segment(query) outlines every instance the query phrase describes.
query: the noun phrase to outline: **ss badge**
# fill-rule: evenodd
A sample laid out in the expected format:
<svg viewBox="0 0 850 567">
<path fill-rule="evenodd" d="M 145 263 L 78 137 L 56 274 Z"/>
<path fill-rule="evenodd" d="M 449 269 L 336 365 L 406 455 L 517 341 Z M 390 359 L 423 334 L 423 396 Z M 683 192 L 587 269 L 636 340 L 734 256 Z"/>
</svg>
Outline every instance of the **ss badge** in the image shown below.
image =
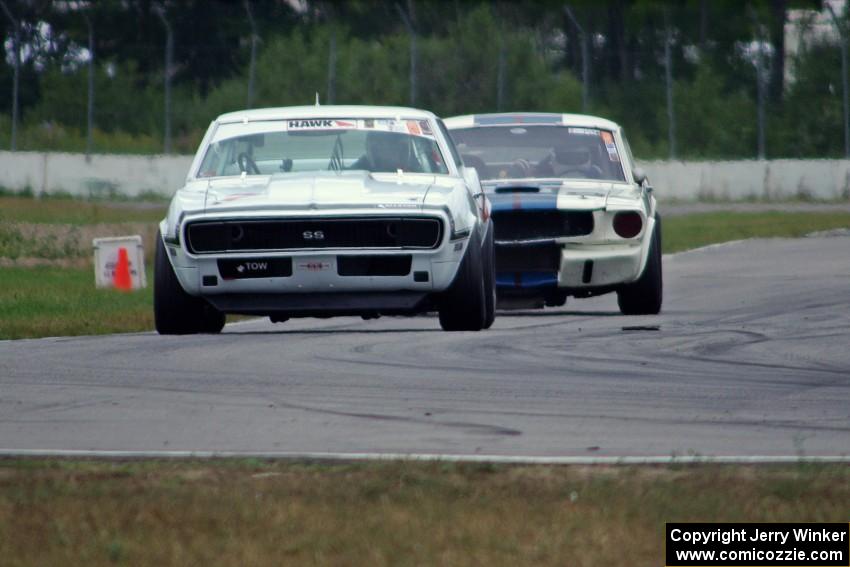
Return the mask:
<svg viewBox="0 0 850 567">
<path fill-rule="evenodd" d="M 305 231 L 301 234 L 304 240 L 324 240 L 325 237 L 323 231 L 318 230 L 316 231 Z"/>
</svg>

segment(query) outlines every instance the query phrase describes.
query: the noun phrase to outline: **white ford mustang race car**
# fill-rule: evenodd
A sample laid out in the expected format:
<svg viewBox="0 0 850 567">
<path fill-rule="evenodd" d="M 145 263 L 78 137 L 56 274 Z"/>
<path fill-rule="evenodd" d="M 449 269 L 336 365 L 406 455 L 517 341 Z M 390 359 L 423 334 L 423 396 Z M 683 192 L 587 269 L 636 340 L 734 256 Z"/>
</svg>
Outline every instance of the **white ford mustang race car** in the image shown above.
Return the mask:
<svg viewBox="0 0 850 567">
<path fill-rule="evenodd" d="M 616 291 L 622 314 L 656 314 L 662 306 L 661 224 L 656 202 L 643 170 L 636 168 L 622 128 L 610 121 L 592 116 L 561 114 L 517 113 L 461 116 L 445 120 L 465 164 L 476 168 L 492 206 L 495 229 L 497 283 L 499 306 L 523 308 L 564 305 L 568 296 L 587 297 Z"/>
<path fill-rule="evenodd" d="M 445 330 L 480 330 L 493 324 L 495 303 L 494 237 L 488 202 L 474 168 L 465 168 L 442 122 L 430 112 L 406 108 L 355 106 L 311 106 L 243 111 L 222 115 L 210 125 L 192 164 L 185 186 L 178 190 L 160 227 L 155 264 L 154 309 L 156 330 L 163 334 L 212 333 L 221 331 L 227 313 L 264 315 L 279 323 L 290 317 L 352 315 L 370 318 L 385 314 L 412 314 L 435 309 Z"/>
</svg>

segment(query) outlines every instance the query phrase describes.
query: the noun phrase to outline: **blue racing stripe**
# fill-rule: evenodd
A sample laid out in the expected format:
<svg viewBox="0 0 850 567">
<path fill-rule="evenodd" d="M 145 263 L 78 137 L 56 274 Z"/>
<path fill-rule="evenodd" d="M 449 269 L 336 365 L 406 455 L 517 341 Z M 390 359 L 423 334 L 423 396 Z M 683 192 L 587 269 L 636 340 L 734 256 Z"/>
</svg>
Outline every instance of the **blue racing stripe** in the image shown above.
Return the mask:
<svg viewBox="0 0 850 567">
<path fill-rule="evenodd" d="M 488 199 L 490 200 L 493 212 L 508 211 L 552 210 L 557 209 L 557 192 L 537 193 L 515 192 L 505 192 L 488 194 Z"/>
</svg>

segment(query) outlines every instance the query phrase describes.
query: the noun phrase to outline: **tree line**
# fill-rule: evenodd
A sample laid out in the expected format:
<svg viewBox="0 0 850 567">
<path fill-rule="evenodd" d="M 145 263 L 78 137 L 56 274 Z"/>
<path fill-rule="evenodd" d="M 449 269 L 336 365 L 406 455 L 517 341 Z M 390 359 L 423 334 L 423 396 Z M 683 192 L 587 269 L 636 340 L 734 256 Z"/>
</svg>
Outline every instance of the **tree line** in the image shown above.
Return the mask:
<svg viewBox="0 0 850 567">
<path fill-rule="evenodd" d="M 530 2 L 449 0 L 351 0 L 345 3 L 322 0 L 0 0 L 3 9 L 5 62 L 0 68 L 0 147 L 10 147 L 13 115 L 17 114 L 15 149 L 115 152 L 193 152 L 209 121 L 220 113 L 250 107 L 313 104 L 317 93 L 323 103 L 415 105 L 445 115 L 502 111 L 586 112 L 611 118 L 627 128 L 635 153 L 643 158 L 737 159 L 758 157 L 840 157 L 845 156 L 842 45 L 840 31 L 847 28 L 847 13 L 835 14 L 834 27 L 824 30 L 815 16 L 827 6 L 818 0 L 583 0 Z M 802 40 L 786 46 L 787 30 L 803 30 Z M 14 109 L 15 52 L 17 56 L 17 105 Z"/>
</svg>

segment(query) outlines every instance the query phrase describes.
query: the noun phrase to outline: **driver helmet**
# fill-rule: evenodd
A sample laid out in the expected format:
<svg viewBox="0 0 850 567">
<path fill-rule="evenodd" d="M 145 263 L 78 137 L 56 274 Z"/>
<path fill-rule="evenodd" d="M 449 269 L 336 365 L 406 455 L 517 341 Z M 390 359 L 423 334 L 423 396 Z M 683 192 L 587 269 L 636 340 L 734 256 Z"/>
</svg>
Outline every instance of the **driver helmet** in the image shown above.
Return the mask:
<svg viewBox="0 0 850 567">
<path fill-rule="evenodd" d="M 592 164 L 592 158 L 590 149 L 586 146 L 573 144 L 563 144 L 552 148 L 551 161 L 556 177 L 570 171 L 580 171 L 587 170 Z"/>
<path fill-rule="evenodd" d="M 408 168 L 410 152 L 410 144 L 409 137 L 402 133 L 379 131 L 370 131 L 366 137 L 366 153 L 374 171 L 385 172 L 394 172 L 400 169 L 404 170 Z"/>
<path fill-rule="evenodd" d="M 553 161 L 558 164 L 564 166 L 568 166 L 572 168 L 582 168 L 591 165 L 591 155 L 589 149 L 585 147 L 560 147 L 553 148 Z"/>
</svg>

